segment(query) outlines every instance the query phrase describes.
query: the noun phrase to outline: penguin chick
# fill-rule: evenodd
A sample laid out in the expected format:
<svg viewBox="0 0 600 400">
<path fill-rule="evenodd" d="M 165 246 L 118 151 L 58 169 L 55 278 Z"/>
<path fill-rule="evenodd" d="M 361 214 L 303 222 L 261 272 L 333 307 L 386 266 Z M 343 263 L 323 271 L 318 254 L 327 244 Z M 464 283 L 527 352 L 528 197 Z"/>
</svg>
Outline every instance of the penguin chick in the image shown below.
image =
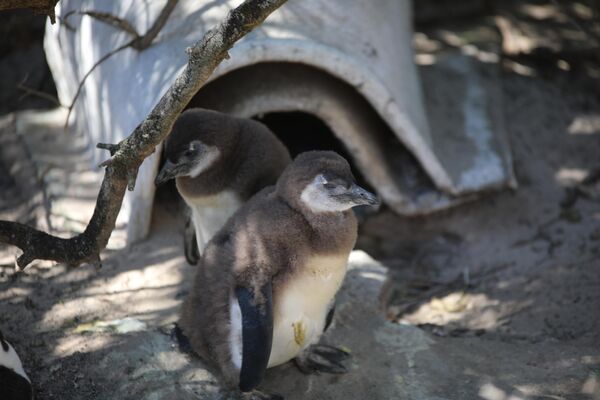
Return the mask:
<svg viewBox="0 0 600 400">
<path fill-rule="evenodd" d="M 33 397 L 31 383 L 29 378 L 23 369 L 21 361 L 12 345 L 4 338 L 0 330 L 0 393 L 3 393 L 0 397 L 4 400 L 31 400 Z"/>
<path fill-rule="evenodd" d="M 254 120 L 238 118 L 214 111 L 195 108 L 185 111 L 177 120 L 165 144 L 165 153 L 166 161 L 154 182 L 158 185 L 175 177 L 177 189 L 191 210 L 186 226 L 184 244 L 186 257 L 191 264 L 195 264 L 206 244 L 240 206 L 263 187 L 274 184 L 283 170 L 292 161 L 286 148 L 266 126 Z M 195 240 L 197 248 L 193 244 Z"/>
<path fill-rule="evenodd" d="M 257 194 L 237 212 L 207 246 L 196 275 L 193 287 L 182 308 L 180 326 L 195 351 L 217 369 L 227 383 L 256 398 L 273 398 L 253 391 L 263 378 L 266 369 L 294 359 L 303 372 L 320 371 L 334 373 L 347 372 L 341 361 L 349 355 L 334 347 L 316 344 L 331 317 L 330 311 L 336 294 L 345 276 L 348 258 L 357 238 L 357 222 L 351 207 L 377 204 L 376 196 L 357 185 L 345 159 L 331 151 L 314 151 L 301 154 L 286 168 L 274 187 L 268 187 Z"/>
</svg>

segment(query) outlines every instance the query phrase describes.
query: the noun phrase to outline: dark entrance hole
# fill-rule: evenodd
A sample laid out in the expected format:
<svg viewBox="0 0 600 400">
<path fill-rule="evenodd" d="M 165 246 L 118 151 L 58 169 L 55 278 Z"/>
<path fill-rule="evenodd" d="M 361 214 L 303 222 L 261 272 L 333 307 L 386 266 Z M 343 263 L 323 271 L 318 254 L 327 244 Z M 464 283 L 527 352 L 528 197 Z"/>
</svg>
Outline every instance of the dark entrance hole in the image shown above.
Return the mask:
<svg viewBox="0 0 600 400">
<path fill-rule="evenodd" d="M 348 161 L 359 184 L 363 185 L 370 188 L 361 174 L 359 169 L 355 166 L 351 155 L 342 142 L 337 138 L 326 124 L 320 118 L 308 113 L 295 111 L 293 112 L 276 112 L 268 113 L 253 117 L 254 119 L 263 123 L 269 127 L 286 146 L 293 158 L 300 153 L 313 150 L 329 150 L 334 151 L 342 156 Z"/>
<path fill-rule="evenodd" d="M 342 142 L 336 138 L 327 125 L 320 119 L 311 114 L 302 112 L 274 112 L 254 117 L 257 120 L 263 123 L 269 127 L 287 147 L 293 157 L 302 152 L 313 150 L 331 150 L 336 152 L 348 159 L 349 155 Z"/>
</svg>

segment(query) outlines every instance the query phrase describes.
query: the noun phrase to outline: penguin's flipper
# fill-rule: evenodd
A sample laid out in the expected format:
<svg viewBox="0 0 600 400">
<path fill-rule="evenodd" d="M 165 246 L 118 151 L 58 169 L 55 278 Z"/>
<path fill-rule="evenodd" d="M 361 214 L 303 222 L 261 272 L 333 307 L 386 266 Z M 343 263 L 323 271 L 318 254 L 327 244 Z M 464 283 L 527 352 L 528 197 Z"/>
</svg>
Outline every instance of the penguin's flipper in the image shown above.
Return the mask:
<svg viewBox="0 0 600 400">
<path fill-rule="evenodd" d="M 174 324 L 171 330 L 170 335 L 171 339 L 177 344 L 180 352 L 190 354 L 194 354 L 194 351 L 188 338 L 177 324 Z"/>
<path fill-rule="evenodd" d="M 3 400 L 33 400 L 31 383 L 28 380 L 11 369 L 4 366 L 0 365 L 0 378 L 2 397 Z"/>
<path fill-rule="evenodd" d="M 324 327 L 323 332 L 326 332 L 330 326 L 333 321 L 333 319 L 335 312 L 335 302 L 332 302 L 332 303 L 327 314 Z"/>
<path fill-rule="evenodd" d="M 190 265 L 197 265 L 200 256 L 197 243 L 196 234 L 192 218 L 191 213 L 187 212 L 184 233 L 184 252 L 186 260 Z"/>
<path fill-rule="evenodd" d="M 242 361 L 240 373 L 239 387 L 241 391 L 246 392 L 250 391 L 256 387 L 263 379 L 268 363 L 272 345 L 273 325 L 272 287 L 270 281 L 261 288 L 261 297 L 259 302 L 253 290 L 249 288 L 241 286 L 236 287 L 235 293 L 240 307 L 242 322 Z"/>
</svg>

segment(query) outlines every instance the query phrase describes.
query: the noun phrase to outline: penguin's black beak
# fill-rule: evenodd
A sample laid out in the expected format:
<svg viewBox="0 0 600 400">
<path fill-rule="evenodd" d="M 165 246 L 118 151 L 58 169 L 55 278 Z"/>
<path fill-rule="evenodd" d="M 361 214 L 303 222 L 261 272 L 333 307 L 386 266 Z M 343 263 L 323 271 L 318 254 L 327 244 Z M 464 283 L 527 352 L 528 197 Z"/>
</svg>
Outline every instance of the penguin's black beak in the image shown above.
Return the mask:
<svg viewBox="0 0 600 400">
<path fill-rule="evenodd" d="M 375 206 L 379 204 L 379 201 L 376 195 L 355 184 L 352 184 L 347 194 L 350 200 L 356 205 L 366 205 Z"/>
<path fill-rule="evenodd" d="M 156 186 L 160 185 L 171 179 L 175 178 L 177 175 L 177 164 L 173 163 L 167 159 L 163 166 L 156 177 L 154 182 Z"/>
</svg>

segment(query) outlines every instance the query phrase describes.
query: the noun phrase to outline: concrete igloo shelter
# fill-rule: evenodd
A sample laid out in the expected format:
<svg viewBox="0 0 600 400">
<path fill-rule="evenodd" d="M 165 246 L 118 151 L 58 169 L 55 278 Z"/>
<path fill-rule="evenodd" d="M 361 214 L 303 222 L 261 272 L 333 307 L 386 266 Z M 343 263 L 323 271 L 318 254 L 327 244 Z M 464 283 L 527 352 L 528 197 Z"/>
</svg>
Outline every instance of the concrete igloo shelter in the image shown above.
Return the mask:
<svg viewBox="0 0 600 400">
<path fill-rule="evenodd" d="M 221 64 L 190 105 L 215 109 L 239 116 L 262 119 L 266 124 L 278 120 L 276 133 L 294 132 L 295 138 L 282 138 L 288 145 L 308 144 L 310 148 L 333 148 L 347 155 L 360 176 L 379 194 L 387 206 L 403 216 L 421 215 L 451 206 L 481 191 L 514 184 L 509 151 L 501 129 L 495 129 L 488 123 L 480 93 L 466 82 L 465 96 L 469 96 L 474 110 L 460 131 L 432 131 L 428 124 L 418 72 L 413 60 L 411 2 L 407 0 L 290 0 L 230 50 L 230 58 Z M 142 52 L 128 48 L 110 57 L 88 77 L 75 107 L 74 126 L 87 134 L 96 162 L 107 156 L 94 148 L 96 142 L 117 142 L 130 134 L 167 89 L 186 61 L 185 49 L 199 39 L 241 1 L 228 0 L 181 0 L 152 46 Z M 61 103 L 68 104 L 72 101 L 80 81 L 98 59 L 131 39 L 130 35 L 89 16 L 69 15 L 68 24 L 47 25 L 45 49 Z M 127 195 L 121 214 L 122 220 L 128 221 L 128 242 L 142 239 L 148 231 L 155 190 L 153 182 L 160 160 L 160 151 L 143 162 L 135 191 Z M 140 32 L 146 32 L 166 2 L 133 0 L 110 2 L 99 0 L 60 0 L 56 11 L 59 18 L 73 11 L 102 11 L 126 19 Z M 306 131 L 286 129 L 285 122 L 307 120 Z M 321 128 L 311 128 L 310 120 L 319 121 Z"/>
</svg>

